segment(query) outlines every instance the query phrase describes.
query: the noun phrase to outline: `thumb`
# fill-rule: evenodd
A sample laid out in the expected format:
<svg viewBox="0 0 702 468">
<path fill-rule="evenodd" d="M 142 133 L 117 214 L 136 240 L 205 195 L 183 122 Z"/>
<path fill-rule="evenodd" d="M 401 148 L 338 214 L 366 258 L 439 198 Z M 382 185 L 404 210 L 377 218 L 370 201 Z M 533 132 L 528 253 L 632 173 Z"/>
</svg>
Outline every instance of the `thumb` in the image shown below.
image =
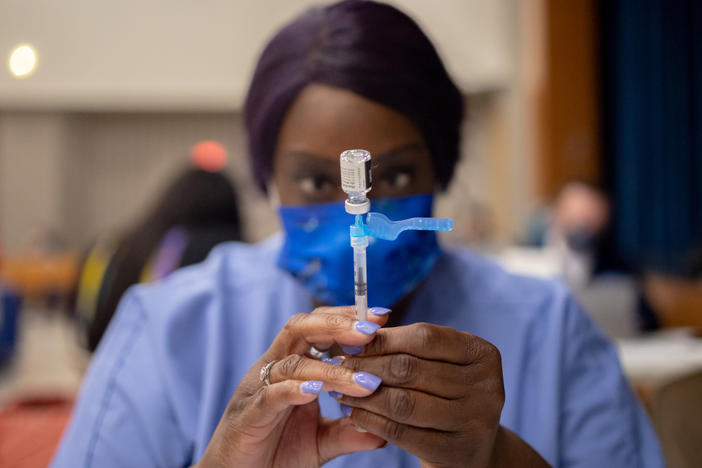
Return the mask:
<svg viewBox="0 0 702 468">
<path fill-rule="evenodd" d="M 261 441 L 278 428 L 280 421 L 287 416 L 291 407 L 305 405 L 315 400 L 323 385 L 322 381 L 307 381 L 287 380 L 259 388 L 252 398 L 247 406 L 236 419 L 236 423 L 241 425 L 236 432 L 246 434 L 251 441 L 257 440 Z M 224 426 L 232 430 L 232 423 Z"/>
<path fill-rule="evenodd" d="M 371 450 L 383 447 L 387 444 L 385 440 L 370 433 L 364 432 L 359 432 L 349 418 L 343 418 L 332 420 L 328 418 L 324 418 L 320 423 L 318 439 L 318 449 L 320 458 L 322 464 L 327 462 L 341 455 L 367 450 Z"/>
</svg>

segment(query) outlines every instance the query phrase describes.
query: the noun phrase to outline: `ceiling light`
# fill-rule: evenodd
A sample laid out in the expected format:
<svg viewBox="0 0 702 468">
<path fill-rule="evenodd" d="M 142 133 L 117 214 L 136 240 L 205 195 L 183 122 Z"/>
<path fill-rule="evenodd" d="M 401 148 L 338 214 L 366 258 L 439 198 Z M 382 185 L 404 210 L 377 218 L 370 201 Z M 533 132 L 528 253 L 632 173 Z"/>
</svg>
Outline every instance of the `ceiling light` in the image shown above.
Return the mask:
<svg viewBox="0 0 702 468">
<path fill-rule="evenodd" d="M 31 75 L 35 69 L 37 64 L 36 53 L 33 47 L 23 43 L 15 48 L 10 55 L 8 63 L 11 74 L 17 78 L 25 78 Z"/>
</svg>

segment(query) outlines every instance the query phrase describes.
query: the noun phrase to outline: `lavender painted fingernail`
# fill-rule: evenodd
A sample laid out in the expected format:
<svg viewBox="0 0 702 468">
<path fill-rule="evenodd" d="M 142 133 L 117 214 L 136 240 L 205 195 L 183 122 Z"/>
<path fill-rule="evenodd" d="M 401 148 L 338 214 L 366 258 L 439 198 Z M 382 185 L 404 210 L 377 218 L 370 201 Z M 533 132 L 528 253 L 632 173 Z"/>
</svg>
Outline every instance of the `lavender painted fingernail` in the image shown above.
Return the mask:
<svg viewBox="0 0 702 468">
<path fill-rule="evenodd" d="M 340 404 L 340 408 L 342 413 L 344 417 L 350 417 L 352 412 L 352 407 L 349 406 L 344 404 Z"/>
<path fill-rule="evenodd" d="M 350 346 L 342 345 L 342 350 L 347 354 L 354 355 L 359 354 L 363 351 L 363 347 L 361 346 Z"/>
<path fill-rule="evenodd" d="M 387 314 L 391 312 L 391 309 L 386 308 L 382 307 L 373 307 L 368 310 L 373 314 L 378 316 L 382 316 Z"/>
<path fill-rule="evenodd" d="M 312 394 L 319 394 L 321 390 L 323 385 L 323 381 L 306 381 L 301 384 L 301 389 L 303 393 Z"/>
<path fill-rule="evenodd" d="M 338 365 L 340 364 L 340 360 L 335 358 L 322 358 L 322 362 L 333 365 Z"/>
<path fill-rule="evenodd" d="M 371 335 L 377 331 L 380 325 L 369 321 L 362 320 L 355 323 L 355 329 L 360 332 L 367 335 Z"/>
<path fill-rule="evenodd" d="M 359 385 L 369 390 L 374 391 L 378 388 L 382 381 L 379 377 L 369 373 L 361 371 L 353 374 L 353 380 Z"/>
<path fill-rule="evenodd" d="M 334 391 L 329 391 L 328 393 L 330 397 L 331 397 L 337 400 L 341 398 L 342 398 L 343 395 L 341 393 Z"/>
</svg>

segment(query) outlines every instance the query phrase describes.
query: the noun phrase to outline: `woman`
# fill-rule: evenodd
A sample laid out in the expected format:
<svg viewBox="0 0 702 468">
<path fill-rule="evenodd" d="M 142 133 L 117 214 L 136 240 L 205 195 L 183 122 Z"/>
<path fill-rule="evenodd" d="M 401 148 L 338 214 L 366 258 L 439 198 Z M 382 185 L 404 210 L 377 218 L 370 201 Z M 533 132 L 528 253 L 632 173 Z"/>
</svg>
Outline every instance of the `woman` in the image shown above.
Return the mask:
<svg viewBox="0 0 702 468">
<path fill-rule="evenodd" d="M 119 240 L 103 239 L 94 245 L 83 263 L 77 287 L 75 310 L 85 328 L 86 345 L 91 352 L 96 349 L 125 291 L 134 284 L 159 280 L 178 268 L 201 262 L 215 245 L 227 241 L 241 240 L 241 225 L 235 190 L 227 176 L 221 172 L 226 162 L 226 150 L 216 141 L 202 141 L 190 150 L 191 165 L 183 170 L 169 183 L 152 208 L 139 223 L 129 229 Z"/>
<path fill-rule="evenodd" d="M 352 282 L 348 270 L 335 267 L 350 253 L 337 158 L 342 150 L 359 147 L 372 151 L 375 206 L 393 218 L 430 215 L 432 192 L 449 184 L 458 155 L 462 100 L 430 42 L 413 21 L 390 6 L 366 1 L 346 1 L 308 11 L 282 29 L 265 48 L 254 74 L 245 109 L 254 173 L 261 187 L 278 201 L 284 233 L 255 246 L 232 244 L 220 247 L 201 265 L 174 275 L 159 285 L 135 289 L 121 304 L 119 314 L 90 370 L 71 424 L 53 466 L 321 466 L 498 466 L 661 466 L 660 453 L 649 423 L 622 376 L 613 346 L 596 330 L 560 284 L 513 276 L 465 250 L 441 251 L 432 235 L 402 236 L 392 245 L 368 250 L 369 299 L 375 306 L 367 321 L 355 321 L 352 307 L 332 307 L 347 302 Z M 320 349 L 339 357 L 318 359 Z"/>
</svg>

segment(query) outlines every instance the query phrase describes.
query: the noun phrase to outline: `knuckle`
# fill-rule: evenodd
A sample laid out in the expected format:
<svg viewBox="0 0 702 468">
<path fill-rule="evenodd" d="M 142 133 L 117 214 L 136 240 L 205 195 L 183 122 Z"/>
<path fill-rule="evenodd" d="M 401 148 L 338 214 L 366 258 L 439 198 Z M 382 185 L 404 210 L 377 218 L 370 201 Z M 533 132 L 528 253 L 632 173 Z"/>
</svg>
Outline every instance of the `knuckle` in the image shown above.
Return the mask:
<svg viewBox="0 0 702 468">
<path fill-rule="evenodd" d="M 324 371 L 324 380 L 330 382 L 335 382 L 342 381 L 349 371 L 349 370 L 343 367 L 334 365 L 326 365 Z"/>
<path fill-rule="evenodd" d="M 308 314 L 302 313 L 298 313 L 289 318 L 284 327 L 284 330 L 288 332 L 292 332 L 300 328 L 302 324 L 306 319 Z"/>
<path fill-rule="evenodd" d="M 361 368 L 361 364 L 362 360 L 358 358 L 354 358 L 353 357 L 349 358 L 346 358 L 343 362 L 343 367 L 349 369 L 353 371 L 359 371 Z"/>
<path fill-rule="evenodd" d="M 414 382 L 416 378 L 418 363 L 417 359 L 412 356 L 405 354 L 395 354 L 390 358 L 387 372 L 396 384 L 408 384 Z"/>
<path fill-rule="evenodd" d="M 257 387 L 254 391 L 248 391 L 240 393 L 235 393 L 228 403 L 224 415 L 231 417 L 237 415 L 244 411 L 247 406 L 251 403 L 256 396 L 258 391 Z"/>
<path fill-rule="evenodd" d="M 387 354 L 388 343 L 386 334 L 386 330 L 382 329 L 377 331 L 372 341 L 365 345 L 365 353 L 375 355 L 382 355 Z"/>
<path fill-rule="evenodd" d="M 476 338 L 477 343 L 481 350 L 481 354 L 487 359 L 500 359 L 500 352 L 498 348 L 493 344 L 488 341 Z"/>
<path fill-rule="evenodd" d="M 258 409 L 262 409 L 266 407 L 269 399 L 269 392 L 268 387 L 261 387 L 254 395 L 252 403 L 254 407 Z"/>
<path fill-rule="evenodd" d="M 227 406 L 223 415 L 223 419 L 230 420 L 234 419 L 240 414 L 243 409 L 241 402 L 231 400 Z"/>
<path fill-rule="evenodd" d="M 351 421 L 362 427 L 366 429 L 377 426 L 377 417 L 371 416 L 371 413 L 361 408 L 355 408 L 352 412 L 350 417 Z"/>
<path fill-rule="evenodd" d="M 418 343 L 425 349 L 433 347 L 438 337 L 436 328 L 431 324 L 422 322 L 417 324 L 413 325 L 414 329 L 415 339 L 417 343 Z"/>
<path fill-rule="evenodd" d="M 298 374 L 303 366 L 304 361 L 303 357 L 297 354 L 293 354 L 284 358 L 272 366 L 281 376 L 282 380 L 286 380 Z"/>
<path fill-rule="evenodd" d="M 349 327 L 349 321 L 348 317 L 334 313 L 326 314 L 325 319 L 325 324 L 329 330 L 338 331 L 343 330 Z"/>
<path fill-rule="evenodd" d="M 383 431 L 391 441 L 401 441 L 406 433 L 407 426 L 397 422 L 387 419 L 384 424 Z"/>
<path fill-rule="evenodd" d="M 411 419 L 415 410 L 416 401 L 414 397 L 410 392 L 403 390 L 399 390 L 392 393 L 390 398 L 389 405 L 392 420 L 403 421 L 407 421 Z"/>
<path fill-rule="evenodd" d="M 464 343 L 465 362 L 473 362 L 482 355 L 481 346 L 480 340 L 476 337 L 468 333 L 463 333 L 464 337 Z"/>
<path fill-rule="evenodd" d="M 501 365 L 502 359 L 500 350 L 494 344 L 487 342 L 485 342 L 489 345 L 488 353 L 495 362 Z"/>
<path fill-rule="evenodd" d="M 501 369 L 501 365 L 502 359 L 500 350 L 495 345 L 488 341 L 469 335 L 470 339 L 469 340 L 473 355 L 473 360 L 478 359 L 497 369 Z"/>
</svg>

